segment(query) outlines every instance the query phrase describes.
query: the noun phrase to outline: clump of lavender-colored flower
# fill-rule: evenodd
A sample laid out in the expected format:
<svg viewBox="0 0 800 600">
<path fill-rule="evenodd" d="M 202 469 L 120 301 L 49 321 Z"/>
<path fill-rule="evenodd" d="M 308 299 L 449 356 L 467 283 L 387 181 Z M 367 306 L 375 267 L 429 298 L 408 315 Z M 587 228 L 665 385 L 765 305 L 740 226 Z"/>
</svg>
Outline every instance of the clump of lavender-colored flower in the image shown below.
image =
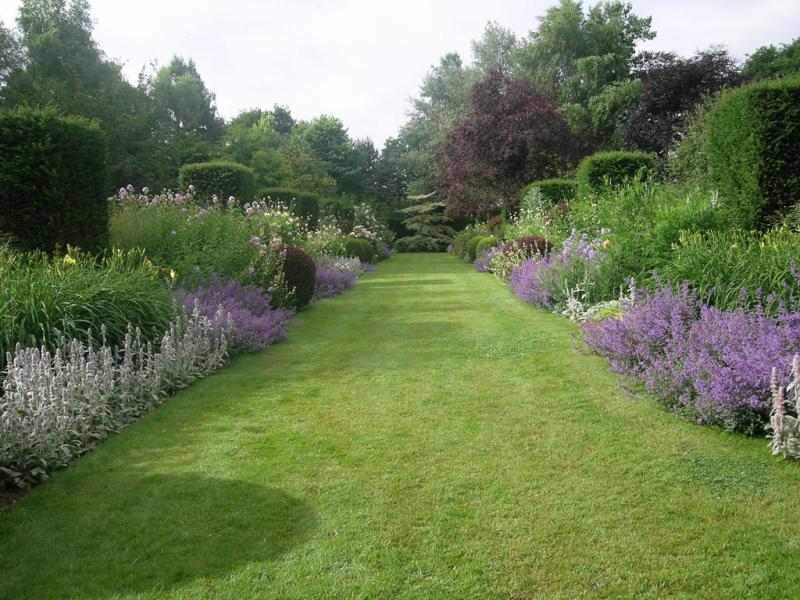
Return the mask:
<svg viewBox="0 0 800 600">
<path fill-rule="evenodd" d="M 580 234 L 573 230 L 572 234 L 563 242 L 561 250 L 527 260 L 511 272 L 509 281 L 511 288 L 517 296 L 526 302 L 549 310 L 562 310 L 566 305 L 572 290 L 579 287 L 586 294 L 594 284 L 598 273 L 598 268 L 605 255 L 600 250 L 604 242 L 598 239 L 591 240 L 586 234 Z"/>
<path fill-rule="evenodd" d="M 782 385 L 788 381 L 793 355 L 800 352 L 800 314 L 783 309 L 773 317 L 762 306 L 750 312 L 744 310 L 724 311 L 705 304 L 685 285 L 673 290 L 667 287 L 651 292 L 638 292 L 636 301 L 624 309 L 622 317 L 583 323 L 582 331 L 585 342 L 599 354 L 608 359 L 614 371 L 641 382 L 667 407 L 697 422 L 719 425 L 729 430 L 755 434 L 764 432 L 771 406 L 771 372 L 776 369 L 777 382 Z"/>
<path fill-rule="evenodd" d="M 232 321 L 233 327 L 228 344 L 232 350 L 256 351 L 267 347 L 285 337 L 286 324 L 295 312 L 290 310 L 270 307 L 271 295 L 257 286 L 245 286 L 234 280 L 224 282 L 215 274 L 194 291 L 178 290 L 176 295 L 188 311 L 196 305 L 201 314 L 211 317 L 221 306 Z"/>
<path fill-rule="evenodd" d="M 316 266 L 316 282 L 314 298 L 315 301 L 320 299 L 337 295 L 355 286 L 356 279 L 354 274 L 349 271 L 340 271 L 324 267 Z"/>
<path fill-rule="evenodd" d="M 477 272 L 491 272 L 493 259 L 499 254 L 503 253 L 506 246 L 505 242 L 499 242 L 497 246 L 484 250 L 474 263 L 474 267 Z"/>
</svg>

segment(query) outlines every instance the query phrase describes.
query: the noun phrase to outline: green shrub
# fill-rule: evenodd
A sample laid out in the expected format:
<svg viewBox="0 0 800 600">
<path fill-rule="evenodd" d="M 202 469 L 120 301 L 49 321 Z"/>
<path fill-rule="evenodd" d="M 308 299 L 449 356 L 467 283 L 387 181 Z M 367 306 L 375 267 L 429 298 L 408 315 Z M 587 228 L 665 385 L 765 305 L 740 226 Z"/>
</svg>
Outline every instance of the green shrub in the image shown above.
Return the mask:
<svg viewBox="0 0 800 600">
<path fill-rule="evenodd" d="M 62 117 L 52 110 L 22 109 L 0 112 L 0 233 L 10 235 L 14 246 L 26 250 L 40 249 L 51 253 L 56 247 L 77 246 L 89 251 L 99 251 L 106 245 L 108 220 L 105 136 L 97 125 L 77 117 Z"/>
<path fill-rule="evenodd" d="M 480 240 L 476 246 L 476 258 L 482 256 L 483 252 L 488 249 L 493 248 L 501 241 L 497 237 L 493 236 L 485 236 Z"/>
<path fill-rule="evenodd" d="M 140 329 L 146 340 L 156 340 L 166 328 L 173 314 L 172 298 L 165 281 L 170 275 L 161 272 L 145 259 L 141 251 L 116 251 L 104 258 L 98 259 L 87 253 L 70 248 L 67 254 L 50 258 L 42 252 L 23 253 L 15 252 L 6 247 L 0 247 L 0 369 L 17 342 L 24 347 L 46 347 L 51 350 L 59 346 L 62 338 L 87 341 L 90 328 L 95 341 L 100 339 L 102 326 L 109 345 L 121 345 L 130 325 Z"/>
<path fill-rule="evenodd" d="M 786 80 L 753 84 L 723 93 L 709 110 L 706 150 L 710 181 L 719 191 L 722 204 L 729 208 L 736 222 L 744 228 L 761 227 L 771 218 L 800 201 L 800 77 Z"/>
<path fill-rule="evenodd" d="M 299 248 L 290 246 L 282 246 L 281 250 L 283 255 L 283 282 L 290 295 L 285 307 L 298 310 L 308 305 L 314 294 L 316 279 L 316 268 L 313 258 L 308 254 Z"/>
<path fill-rule="evenodd" d="M 771 294 L 789 304 L 792 298 L 800 294 L 795 265 L 800 255 L 800 237 L 784 228 L 777 228 L 762 234 L 757 232 L 738 230 L 719 232 L 685 233 L 681 236 L 669 260 L 658 271 L 662 280 L 676 284 L 688 282 L 691 287 L 699 291 L 702 298 L 721 309 L 735 309 L 743 303 L 749 306 L 756 304 L 760 298 L 766 298 Z"/>
<path fill-rule="evenodd" d="M 469 239 L 466 248 L 469 259 L 473 261 L 476 259 L 477 254 L 477 245 L 483 238 L 488 236 L 482 235 L 476 235 Z"/>
<path fill-rule="evenodd" d="M 355 214 L 353 202 L 349 200 L 341 198 L 325 198 L 320 201 L 320 212 L 326 216 L 332 217 L 348 230 L 353 227 Z"/>
<path fill-rule="evenodd" d="M 310 227 L 315 227 L 319 221 L 320 213 L 320 197 L 317 193 L 296 191 L 285 188 L 265 188 L 262 192 L 263 196 L 273 201 L 277 201 L 282 203 L 290 209 L 294 214 L 300 218 Z"/>
<path fill-rule="evenodd" d="M 372 262 L 375 254 L 375 249 L 371 242 L 362 238 L 349 237 L 345 242 L 345 252 L 348 257 L 356 257 L 360 259 L 362 263 L 368 263 Z"/>
<path fill-rule="evenodd" d="M 203 203 L 209 203 L 214 195 L 223 203 L 232 195 L 242 203 L 253 199 L 255 194 L 255 181 L 253 171 L 247 167 L 238 163 L 222 161 L 186 164 L 181 167 L 179 173 L 179 184 L 182 189 L 187 189 L 190 185 L 194 187 L 196 199 Z"/>
<path fill-rule="evenodd" d="M 568 203 L 576 197 L 578 184 L 576 180 L 566 179 L 548 179 L 534 182 L 523 187 L 520 193 L 520 206 L 525 205 L 525 199 L 532 188 L 538 188 L 542 198 L 547 205 L 553 206 L 560 203 Z"/>
<path fill-rule="evenodd" d="M 186 207 L 168 200 L 161 202 L 149 197 L 147 203 L 128 202 L 115 206 L 110 220 L 110 241 L 113 246 L 124 249 L 144 249 L 149 259 L 159 267 L 175 271 L 178 285 L 189 289 L 216 274 L 225 279 L 231 279 L 265 288 L 273 286 L 273 281 L 279 272 L 280 266 L 269 246 L 268 232 L 262 233 L 263 221 L 256 218 L 248 219 L 239 211 L 213 207 L 207 210 L 192 206 Z M 254 236 L 264 237 L 264 244 L 260 247 L 251 242 Z"/>
<path fill-rule="evenodd" d="M 612 151 L 614 152 L 600 152 L 588 156 L 581 161 L 577 171 L 577 180 L 580 185 L 590 190 L 599 191 L 608 185 L 615 187 L 622 185 L 635 178 L 647 179 L 654 171 L 654 157 L 650 154 L 642 152 Z"/>
<path fill-rule="evenodd" d="M 595 283 L 595 291 L 600 300 L 613 300 L 619 297 L 620 290 L 626 288 L 628 280 L 632 278 L 640 285 L 668 260 L 683 231 L 697 232 L 728 229 L 727 214 L 715 206 L 713 194 L 699 190 L 688 190 L 682 187 L 635 182 L 625 187 L 606 190 L 592 197 L 582 198 L 574 203 L 570 215 L 570 227 L 580 231 L 599 232 L 607 246 L 603 251 L 608 255 L 599 265 L 600 273 Z"/>
<path fill-rule="evenodd" d="M 454 236 L 452 243 L 452 253 L 460 258 L 464 258 L 468 256 L 468 242 L 474 237 L 479 236 L 484 236 L 488 234 L 484 225 L 479 223 L 467 225 Z"/>
<path fill-rule="evenodd" d="M 666 172 L 672 179 L 685 185 L 692 185 L 704 189 L 713 189 L 709 179 L 707 153 L 706 149 L 708 137 L 708 113 L 714 102 L 710 97 L 697 106 L 689 117 L 683 133 L 679 142 L 673 151 L 667 155 Z"/>
</svg>

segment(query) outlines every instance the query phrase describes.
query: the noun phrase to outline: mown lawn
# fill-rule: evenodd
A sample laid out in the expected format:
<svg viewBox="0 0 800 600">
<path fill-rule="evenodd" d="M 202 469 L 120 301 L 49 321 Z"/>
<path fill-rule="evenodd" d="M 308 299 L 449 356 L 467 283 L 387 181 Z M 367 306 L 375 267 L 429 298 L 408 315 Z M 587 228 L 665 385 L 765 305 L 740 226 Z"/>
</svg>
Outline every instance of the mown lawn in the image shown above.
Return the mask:
<svg viewBox="0 0 800 600">
<path fill-rule="evenodd" d="M 764 439 L 750 439 L 686 423 L 662 411 L 653 401 L 626 396 L 601 359 L 576 352 L 571 323 L 521 303 L 493 279 L 446 255 L 399 255 L 361 279 L 355 291 L 320 303 L 299 316 L 288 340 L 262 353 L 239 358 L 219 373 L 192 386 L 0 514 L 0 598 L 514 598 L 637 597 L 775 598 L 800 596 L 800 465 L 771 458 Z"/>
</svg>

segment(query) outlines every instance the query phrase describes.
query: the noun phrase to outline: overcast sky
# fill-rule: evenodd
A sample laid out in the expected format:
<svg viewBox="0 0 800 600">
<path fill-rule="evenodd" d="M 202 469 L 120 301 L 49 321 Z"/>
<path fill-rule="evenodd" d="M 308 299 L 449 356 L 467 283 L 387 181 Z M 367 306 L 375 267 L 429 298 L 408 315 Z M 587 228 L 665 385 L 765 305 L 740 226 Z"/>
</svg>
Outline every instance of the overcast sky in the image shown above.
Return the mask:
<svg viewBox="0 0 800 600">
<path fill-rule="evenodd" d="M 341 117 L 353 137 L 371 137 L 380 148 L 386 138 L 395 134 L 405 119 L 409 97 L 415 94 L 426 70 L 447 52 L 457 51 L 465 58 L 470 56 L 470 41 L 480 37 L 487 21 L 494 20 L 521 36 L 537 26 L 537 18 L 558 0 L 401 0 L 262 0 L 91 0 L 96 40 L 108 56 L 125 64 L 125 74 L 133 82 L 143 65 L 155 60 L 163 64 L 174 54 L 193 58 L 208 88 L 216 94 L 218 109 L 226 119 L 246 108 L 287 104 L 296 118 L 308 119 L 323 112 Z M 714 0 L 633 0 L 634 12 L 640 16 L 652 16 L 657 37 L 645 47 L 688 54 L 714 43 L 724 45 L 740 59 L 762 45 L 788 42 L 800 35 L 800 0 Z M 8 26 L 15 22 L 19 0 L 0 0 L 0 18 Z"/>
</svg>

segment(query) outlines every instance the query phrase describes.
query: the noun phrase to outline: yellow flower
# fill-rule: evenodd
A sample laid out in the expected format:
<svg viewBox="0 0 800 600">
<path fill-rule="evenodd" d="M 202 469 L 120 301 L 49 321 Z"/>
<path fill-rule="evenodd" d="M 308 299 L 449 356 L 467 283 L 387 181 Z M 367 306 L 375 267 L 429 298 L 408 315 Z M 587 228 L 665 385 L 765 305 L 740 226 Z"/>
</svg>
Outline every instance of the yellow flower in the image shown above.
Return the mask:
<svg viewBox="0 0 800 600">
<path fill-rule="evenodd" d="M 611 243 L 609 239 L 605 239 L 602 244 L 603 248 L 607 248 L 606 249 L 610 247 Z"/>
<path fill-rule="evenodd" d="M 174 281 L 176 278 L 176 272 L 172 269 L 170 269 L 169 274 L 170 278 Z"/>
<path fill-rule="evenodd" d="M 75 265 L 77 262 L 74 258 L 69 255 L 66 255 L 63 260 L 64 263 L 68 265 Z"/>
<path fill-rule="evenodd" d="M 737 249 L 738 247 L 739 246 L 735 243 L 733 244 L 732 244 L 730 248 L 733 250 Z"/>
</svg>

